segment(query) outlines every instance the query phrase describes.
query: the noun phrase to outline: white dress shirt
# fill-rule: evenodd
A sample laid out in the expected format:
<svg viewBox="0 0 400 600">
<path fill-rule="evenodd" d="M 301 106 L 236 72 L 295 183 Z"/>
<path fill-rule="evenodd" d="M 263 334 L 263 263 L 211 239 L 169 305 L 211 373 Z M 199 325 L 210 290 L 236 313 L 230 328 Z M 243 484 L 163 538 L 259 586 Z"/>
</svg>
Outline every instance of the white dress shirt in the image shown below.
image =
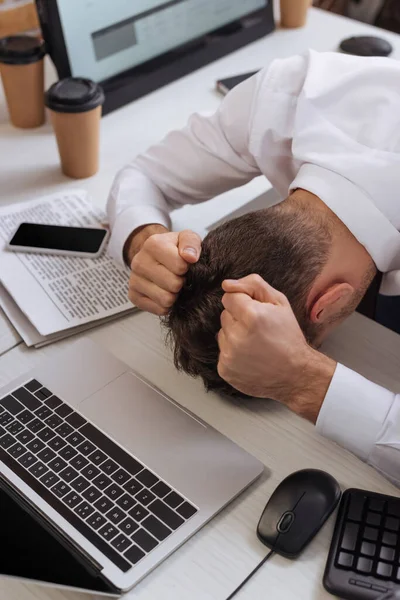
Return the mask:
<svg viewBox="0 0 400 600">
<path fill-rule="evenodd" d="M 229 93 L 213 116 L 193 115 L 184 129 L 172 132 L 162 141 L 137 158 L 117 175 L 109 197 L 108 209 L 112 232 L 110 247 L 111 253 L 121 261 L 124 242 L 134 229 L 149 222 L 170 226 L 169 212 L 184 204 L 202 202 L 263 174 L 284 198 L 292 188 L 303 188 L 319 196 L 367 249 L 379 270 L 385 273 L 387 293 L 400 296 L 400 250 L 400 63 L 386 58 L 362 58 L 333 53 L 310 52 L 305 55 L 277 61 Z M 319 432 L 350 450 L 400 486 L 400 397 L 339 364 L 323 403 L 316 426 Z"/>
</svg>

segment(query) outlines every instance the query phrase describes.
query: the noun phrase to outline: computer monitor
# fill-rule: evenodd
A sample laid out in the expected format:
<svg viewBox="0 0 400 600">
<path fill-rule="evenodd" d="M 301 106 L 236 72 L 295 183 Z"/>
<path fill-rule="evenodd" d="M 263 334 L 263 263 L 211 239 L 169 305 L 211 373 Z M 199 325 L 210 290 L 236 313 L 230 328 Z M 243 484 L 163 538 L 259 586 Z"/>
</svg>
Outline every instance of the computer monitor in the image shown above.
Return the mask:
<svg viewBox="0 0 400 600">
<path fill-rule="evenodd" d="M 102 84 L 106 91 L 105 113 L 202 66 L 272 31 L 274 27 L 272 0 L 36 0 L 43 33 L 59 77 L 74 76 L 88 77 Z"/>
</svg>

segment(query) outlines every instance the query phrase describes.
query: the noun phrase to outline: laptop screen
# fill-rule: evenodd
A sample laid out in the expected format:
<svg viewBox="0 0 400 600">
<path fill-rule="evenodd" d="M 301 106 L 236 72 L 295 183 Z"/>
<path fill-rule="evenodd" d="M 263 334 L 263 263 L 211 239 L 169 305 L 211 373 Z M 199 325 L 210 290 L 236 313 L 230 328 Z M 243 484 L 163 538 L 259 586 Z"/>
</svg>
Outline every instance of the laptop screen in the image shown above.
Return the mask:
<svg viewBox="0 0 400 600">
<path fill-rule="evenodd" d="M 102 81 L 156 57 L 267 6 L 270 0 L 67 0 L 58 0 L 58 9 L 71 69 L 72 76 L 85 76 L 97 81 Z"/>
</svg>

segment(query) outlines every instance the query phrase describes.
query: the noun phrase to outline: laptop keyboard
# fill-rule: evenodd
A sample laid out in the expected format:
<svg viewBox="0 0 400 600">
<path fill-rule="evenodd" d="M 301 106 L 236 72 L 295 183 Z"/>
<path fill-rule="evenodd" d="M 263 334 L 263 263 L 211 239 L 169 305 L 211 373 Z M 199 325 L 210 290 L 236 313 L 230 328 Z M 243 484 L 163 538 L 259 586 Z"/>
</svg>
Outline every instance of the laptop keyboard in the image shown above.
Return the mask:
<svg viewBox="0 0 400 600">
<path fill-rule="evenodd" d="M 26 483 L 106 556 L 123 571 L 127 571 L 179 528 L 198 511 L 187 499 L 135 458 L 124 450 L 72 408 L 37 381 L 33 379 L 0 400 L 0 459 Z"/>
</svg>

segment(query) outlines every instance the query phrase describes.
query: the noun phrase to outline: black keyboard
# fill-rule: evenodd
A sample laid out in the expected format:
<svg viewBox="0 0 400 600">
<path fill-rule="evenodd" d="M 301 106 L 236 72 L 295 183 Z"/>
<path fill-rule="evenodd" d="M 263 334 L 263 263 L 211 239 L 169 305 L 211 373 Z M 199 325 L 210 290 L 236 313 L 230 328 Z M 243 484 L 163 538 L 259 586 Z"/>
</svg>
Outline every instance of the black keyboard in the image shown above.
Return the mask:
<svg viewBox="0 0 400 600">
<path fill-rule="evenodd" d="M 170 485 L 119 446 L 76 411 L 36 380 L 31 380 L 0 400 L 0 460 L 4 463 L 117 566 L 125 572 L 141 560 L 196 513 L 198 509 Z"/>
<path fill-rule="evenodd" d="M 342 497 L 324 577 L 324 584 L 327 590 L 345 600 L 354 600 L 375 599 L 386 592 L 400 589 L 400 498 L 375 493 L 357 489 L 350 489 L 345 492 Z"/>
</svg>

